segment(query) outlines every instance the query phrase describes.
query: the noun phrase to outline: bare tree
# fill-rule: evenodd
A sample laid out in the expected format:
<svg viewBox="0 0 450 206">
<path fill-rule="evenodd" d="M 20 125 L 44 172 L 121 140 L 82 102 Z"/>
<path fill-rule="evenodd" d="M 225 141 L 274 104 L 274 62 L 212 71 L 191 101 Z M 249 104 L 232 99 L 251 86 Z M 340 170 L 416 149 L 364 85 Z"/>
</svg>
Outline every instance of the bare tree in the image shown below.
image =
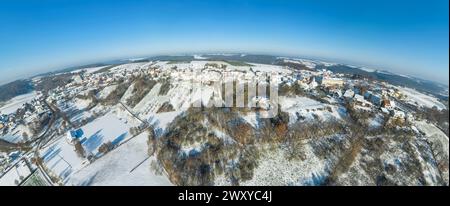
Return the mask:
<svg viewBox="0 0 450 206">
<path fill-rule="evenodd" d="M 83 158 L 85 158 L 85 151 L 80 141 L 79 140 L 75 140 L 75 150 L 78 155 Z"/>
</svg>

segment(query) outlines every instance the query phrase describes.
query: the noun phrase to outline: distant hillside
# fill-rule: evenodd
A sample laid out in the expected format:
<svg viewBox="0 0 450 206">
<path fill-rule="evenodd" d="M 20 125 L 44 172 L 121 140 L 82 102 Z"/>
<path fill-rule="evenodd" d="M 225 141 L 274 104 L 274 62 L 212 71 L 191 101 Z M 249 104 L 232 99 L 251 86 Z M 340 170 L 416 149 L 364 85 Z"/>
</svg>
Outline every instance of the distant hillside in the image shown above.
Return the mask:
<svg viewBox="0 0 450 206">
<path fill-rule="evenodd" d="M 236 54 L 234 55 L 203 55 L 201 56 L 209 59 L 207 60 L 218 60 L 229 61 L 246 62 L 250 63 L 269 64 L 275 64 L 278 60 L 276 56 L 264 55 L 246 55 Z"/>
<path fill-rule="evenodd" d="M 94 64 L 89 64 L 78 66 L 70 67 L 54 71 L 37 74 L 38 75 L 31 77 L 40 77 L 47 76 L 55 74 L 64 73 L 74 71 L 80 69 L 95 67 L 98 67 L 110 65 L 106 63 L 92 63 Z"/>
<path fill-rule="evenodd" d="M 195 60 L 193 56 L 153 56 L 155 57 L 150 57 L 145 60 L 152 61 L 191 61 Z"/>
<path fill-rule="evenodd" d="M 437 83 L 428 80 L 424 80 L 412 77 L 402 76 L 388 72 L 378 71 L 371 72 L 356 68 L 345 65 L 339 65 L 326 66 L 322 65 L 318 65 L 315 69 L 327 69 L 334 72 L 352 75 L 358 75 L 358 76 L 380 81 L 384 81 L 394 85 L 407 87 L 415 89 L 422 92 L 433 94 L 441 99 L 446 100 L 448 97 L 442 95 L 444 87 Z"/>
<path fill-rule="evenodd" d="M 0 102 L 9 100 L 10 99 L 16 96 L 28 93 L 32 91 L 34 89 L 32 84 L 30 80 L 17 80 L 0 86 Z"/>
<path fill-rule="evenodd" d="M 275 64 L 277 61 L 277 57 L 268 55 L 252 55 L 230 54 L 206 54 L 201 56 L 206 59 L 204 60 L 213 61 L 224 61 L 232 64 L 235 63 L 241 63 L 246 62 L 250 63 L 269 64 Z M 144 60 L 151 61 L 186 61 L 184 62 L 200 60 L 202 59 L 196 59 L 193 55 L 189 55 L 169 56 L 165 55 L 167 56 L 156 56 L 147 58 Z"/>
<path fill-rule="evenodd" d="M 70 73 L 62 73 L 62 74 L 43 76 L 40 80 L 36 85 L 36 89 L 37 91 L 41 91 L 45 93 L 60 86 L 66 85 L 72 81 L 72 78 L 74 74 Z"/>
</svg>

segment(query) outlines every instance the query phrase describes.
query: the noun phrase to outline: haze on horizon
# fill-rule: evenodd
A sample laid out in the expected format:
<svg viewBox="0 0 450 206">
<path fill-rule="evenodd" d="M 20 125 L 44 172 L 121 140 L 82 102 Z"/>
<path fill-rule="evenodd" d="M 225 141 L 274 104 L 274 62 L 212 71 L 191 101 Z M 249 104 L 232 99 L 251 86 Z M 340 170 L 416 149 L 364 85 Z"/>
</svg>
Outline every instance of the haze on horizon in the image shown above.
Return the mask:
<svg viewBox="0 0 450 206">
<path fill-rule="evenodd" d="M 448 85 L 449 67 L 449 2 L 445 0 L 422 0 L 402 1 L 372 0 L 364 1 L 348 0 L 338 1 L 288 0 L 284 1 L 266 0 L 215 0 L 121 1 L 88 0 L 66 1 L 47 0 L 41 1 L 26 0 L 8 1 L 0 2 L 0 84 L 16 79 L 70 66 L 106 60 L 162 54 L 207 53 L 213 52 L 271 54 L 339 60 L 342 63 L 351 63 L 432 80 Z"/>
</svg>

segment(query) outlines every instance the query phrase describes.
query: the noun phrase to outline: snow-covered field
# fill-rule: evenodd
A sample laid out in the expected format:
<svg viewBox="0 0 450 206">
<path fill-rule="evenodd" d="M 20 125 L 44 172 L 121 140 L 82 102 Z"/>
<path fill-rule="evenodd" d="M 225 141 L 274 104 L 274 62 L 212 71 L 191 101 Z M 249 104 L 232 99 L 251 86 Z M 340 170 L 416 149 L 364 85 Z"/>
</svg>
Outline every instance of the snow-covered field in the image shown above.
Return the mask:
<svg viewBox="0 0 450 206">
<path fill-rule="evenodd" d="M 424 133 L 426 134 L 424 135 L 432 141 L 438 141 L 442 143 L 440 144 L 443 144 L 445 150 L 444 153 L 448 155 L 449 155 L 449 139 L 444 132 L 443 132 L 438 128 L 432 124 L 428 123 L 425 121 L 416 121 L 415 124 L 417 128 L 418 129 Z"/>
<path fill-rule="evenodd" d="M 152 63 L 141 62 L 139 63 L 133 63 L 125 64 L 114 67 L 109 70 L 112 71 L 119 72 L 122 71 L 131 71 L 142 68 L 143 66 L 151 64 Z"/>
<path fill-rule="evenodd" d="M 296 122 L 300 115 L 306 119 L 313 120 L 315 116 L 323 120 L 337 119 L 341 119 L 342 111 L 341 113 L 340 109 L 333 105 L 327 105 L 306 97 L 288 97 L 280 96 L 279 101 L 281 106 L 281 110 L 289 113 L 290 118 L 290 122 Z M 327 110 L 331 108 L 331 112 Z"/>
<path fill-rule="evenodd" d="M 150 122 L 150 124 L 154 125 L 156 129 L 160 129 L 160 130 L 164 131 L 169 124 L 180 114 L 183 112 L 179 110 L 178 111 L 166 112 L 162 113 L 158 113 L 153 116 L 149 122 Z"/>
<path fill-rule="evenodd" d="M 100 145 L 106 142 L 110 141 L 114 144 L 118 144 L 122 141 L 129 137 L 129 128 L 137 126 L 136 124 L 128 124 L 129 122 L 125 119 L 117 117 L 113 112 L 110 112 L 105 115 L 94 120 L 93 122 L 89 123 L 81 128 L 84 133 L 84 137 L 81 142 L 87 152 L 97 154 L 99 149 Z"/>
<path fill-rule="evenodd" d="M 147 146 L 147 140 L 148 134 L 144 132 L 120 147 L 110 152 L 100 159 L 87 166 L 81 170 L 74 173 L 71 177 L 67 185 L 131 185 L 142 186 L 165 185 L 171 185 L 171 184 L 167 177 L 163 175 L 160 176 L 155 174 L 150 167 L 150 163 L 155 157 L 153 156 L 148 159 Z"/>
<path fill-rule="evenodd" d="M 301 59 L 292 59 L 294 60 L 288 59 L 284 59 L 284 63 L 285 62 L 291 63 L 302 64 L 308 68 L 313 69 L 316 67 L 316 63 L 315 63 L 312 61 Z"/>
<path fill-rule="evenodd" d="M 113 110 L 103 116 L 96 119 L 81 128 L 85 134 L 80 139 L 83 147 L 87 154 L 99 155 L 98 148 L 104 143 L 111 141 L 113 145 L 117 145 L 130 137 L 129 128 L 137 126 L 137 124 L 133 121 L 129 121 L 124 117 L 125 113 L 119 110 Z M 45 164 L 53 173 L 61 178 L 65 183 L 69 180 L 72 173 L 79 170 L 87 164 L 87 160 L 80 157 L 75 152 L 73 143 L 70 143 L 65 136 L 61 136 L 57 141 L 46 147 L 40 152 Z"/>
<path fill-rule="evenodd" d="M 172 84 L 172 88 L 168 91 L 166 95 L 162 96 L 158 94 L 160 89 L 162 85 L 158 82 L 149 92 L 132 110 L 136 113 L 143 119 L 147 119 L 151 123 L 158 128 L 163 129 L 177 116 L 182 112 L 189 108 L 192 103 L 196 101 L 201 100 L 206 104 L 207 104 L 214 91 L 213 87 L 206 86 L 202 87 L 197 87 L 193 88 L 191 84 Z M 175 111 L 172 112 L 158 113 L 157 112 L 162 105 L 167 102 L 171 104 Z"/>
<path fill-rule="evenodd" d="M 373 72 L 378 71 L 376 69 L 365 67 L 359 67 L 359 69 L 360 69 L 367 72 Z M 356 68 L 355 66 L 354 68 Z"/>
<path fill-rule="evenodd" d="M 147 143 L 148 133 L 144 132 L 97 160 L 90 164 L 85 160 L 77 156 L 72 145 L 62 138 L 52 146 L 48 147 L 47 151 L 43 154 L 43 158 L 46 165 L 52 172 L 60 177 L 66 185 L 171 185 L 170 181 L 163 175 L 155 175 L 150 168 L 150 162 L 156 158 L 153 156 L 148 158 L 147 148 L 148 149 Z"/>
<path fill-rule="evenodd" d="M 280 59 L 284 59 L 282 60 L 286 62 L 297 63 L 302 64 L 309 68 L 313 69 L 314 68 L 318 65 L 323 65 L 328 67 L 331 66 L 336 65 L 336 63 L 327 62 L 318 60 L 305 59 L 297 58 L 277 57 Z"/>
<path fill-rule="evenodd" d="M 86 160 L 78 156 L 75 151 L 74 146 L 68 142 L 65 136 L 59 137 L 59 139 L 47 147 L 42 148 L 40 152 L 41 156 L 46 167 L 50 170 L 52 174 L 57 176 L 64 182 L 66 182 L 68 177 L 75 171 L 79 169 L 84 165 L 88 163 Z"/>
<path fill-rule="evenodd" d="M 85 73 L 95 73 L 95 72 L 100 70 L 106 67 L 109 67 L 107 66 L 101 66 L 97 67 L 92 67 L 80 69 L 72 71 L 71 73 L 77 73 L 83 71 L 83 70 L 87 72 Z"/>
<path fill-rule="evenodd" d="M 268 72 L 277 72 L 290 73 L 291 71 L 287 69 L 285 69 L 281 66 L 271 65 L 262 64 L 258 64 L 252 63 L 253 66 L 249 66 L 255 71 Z"/>
<path fill-rule="evenodd" d="M 91 102 L 91 100 L 86 100 L 78 98 L 74 98 L 73 100 L 66 102 L 66 104 L 64 108 L 60 107 L 61 110 L 68 115 L 71 121 L 75 123 L 76 122 L 80 122 L 84 119 L 88 118 L 91 114 L 87 111 L 85 111 Z"/>
<path fill-rule="evenodd" d="M 395 87 L 398 89 L 405 95 L 406 95 L 406 101 L 412 104 L 414 104 L 423 107 L 431 108 L 435 106 L 440 110 L 445 109 L 446 107 L 443 103 L 439 102 L 437 98 L 421 93 L 413 89 L 404 87 Z"/>
<path fill-rule="evenodd" d="M 195 60 L 196 59 L 203 60 L 208 58 L 201 56 L 203 55 L 195 55 L 193 56 Z"/>
<path fill-rule="evenodd" d="M 123 102 L 127 102 L 127 98 L 128 99 L 133 95 L 134 85 L 136 84 L 132 84 L 132 85 L 128 87 L 128 88 L 121 98 L 121 100 L 119 101 Z"/>
<path fill-rule="evenodd" d="M 24 161 L 20 161 L 15 165 L 8 171 L 0 177 L 0 186 L 17 186 L 18 183 L 21 183 L 24 178 L 25 178 L 32 173 L 31 172 L 29 168 L 26 165 Z"/>
<path fill-rule="evenodd" d="M 108 86 L 104 88 L 99 92 L 98 97 L 98 98 L 103 99 L 104 99 L 112 92 L 116 89 L 118 85 L 110 85 L 112 86 Z"/>
<path fill-rule="evenodd" d="M 5 103 L 5 104 L 1 106 L 0 111 L 1 114 L 8 114 L 16 112 L 16 110 L 22 107 L 23 105 L 23 104 L 31 102 L 31 101 L 37 97 L 37 93 L 33 91 L 33 92 L 30 93 L 17 96 L 6 102 Z"/>
<path fill-rule="evenodd" d="M 280 105 L 281 103 L 282 110 L 297 109 L 313 109 L 320 108 L 324 106 L 325 105 L 321 103 L 312 99 L 305 97 L 285 97 L 281 96 L 283 97 L 279 97 Z"/>
</svg>

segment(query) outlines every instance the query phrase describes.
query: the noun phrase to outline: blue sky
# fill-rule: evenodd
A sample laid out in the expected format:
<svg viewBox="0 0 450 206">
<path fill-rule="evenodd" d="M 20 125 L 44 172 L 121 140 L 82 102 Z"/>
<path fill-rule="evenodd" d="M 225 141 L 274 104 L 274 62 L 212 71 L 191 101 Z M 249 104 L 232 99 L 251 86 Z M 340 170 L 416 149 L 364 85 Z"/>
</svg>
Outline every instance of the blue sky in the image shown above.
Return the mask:
<svg viewBox="0 0 450 206">
<path fill-rule="evenodd" d="M 321 58 L 373 67 L 399 73 L 412 75 L 448 84 L 449 66 L 449 0 L 398 1 L 376 0 L 359 1 L 355 0 L 328 1 L 300 0 L 177 0 L 143 1 L 131 0 L 109 1 L 93 0 L 87 1 L 53 0 L 20 1 L 0 0 L 0 83 L 63 67 L 106 60 L 162 54 L 197 53 L 208 52 L 237 52 L 277 54 Z"/>
</svg>

